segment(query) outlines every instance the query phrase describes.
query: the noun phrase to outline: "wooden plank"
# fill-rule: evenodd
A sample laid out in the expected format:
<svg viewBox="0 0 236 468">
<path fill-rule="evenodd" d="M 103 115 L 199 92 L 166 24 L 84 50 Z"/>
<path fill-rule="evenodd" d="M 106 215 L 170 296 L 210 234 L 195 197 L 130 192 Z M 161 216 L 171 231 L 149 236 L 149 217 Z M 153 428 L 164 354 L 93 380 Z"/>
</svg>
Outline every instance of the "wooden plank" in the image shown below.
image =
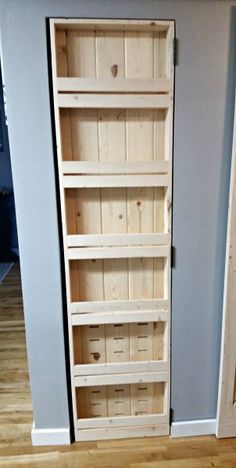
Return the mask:
<svg viewBox="0 0 236 468">
<path fill-rule="evenodd" d="M 225 269 L 224 288 L 223 315 L 221 346 L 221 356 L 220 367 L 219 388 L 217 414 L 217 421 L 216 434 L 219 438 L 236 436 L 236 405 L 235 399 L 236 365 L 236 307 L 236 211 L 236 101 L 235 99 L 234 122 L 233 143 L 232 150 L 231 171 L 228 213 L 227 239 L 226 248 Z"/>
<path fill-rule="evenodd" d="M 146 310 L 144 311 L 137 311 L 130 313 L 130 311 L 124 311 L 108 312 L 100 313 L 92 314 L 94 313 L 80 314 L 73 314 L 72 319 L 72 326 L 79 325 L 97 324 L 120 323 L 145 322 L 152 322 L 165 321 L 168 319 L 168 315 L 166 311 L 162 310 L 158 311 L 153 311 Z"/>
<path fill-rule="evenodd" d="M 130 385 L 125 385 L 121 384 L 119 385 L 110 385 L 106 387 L 107 389 L 108 414 L 111 418 L 119 416 L 123 416 L 128 417 L 131 415 L 130 400 Z"/>
<path fill-rule="evenodd" d="M 162 31 L 158 31 L 154 33 L 153 41 L 154 55 L 154 78 L 159 79 L 162 77 L 166 76 L 166 63 L 167 59 L 166 52 L 166 38 L 167 34 Z"/>
<path fill-rule="evenodd" d="M 161 310 L 167 310 L 169 306 L 169 301 L 165 299 L 159 300 L 152 299 L 150 300 L 115 300 L 107 301 L 77 302 L 73 302 L 69 305 L 69 309 L 71 314 L 84 313 L 99 313 L 117 311 L 132 311 Z"/>
<path fill-rule="evenodd" d="M 68 71 L 68 76 L 67 80 L 71 80 L 77 79 L 78 76 L 85 77 L 90 80 L 94 80 L 96 77 L 96 68 L 95 45 L 95 32 L 90 30 L 81 31 L 77 29 L 78 30 L 73 31 L 69 31 L 66 33 L 67 37 L 67 49 Z"/>
<path fill-rule="evenodd" d="M 168 422 L 168 416 L 163 414 L 152 414 L 148 415 L 130 416 L 122 417 L 122 416 L 102 418 L 86 418 L 77 420 L 76 429 L 104 428 L 107 427 L 111 428 L 115 427 L 130 426 L 139 426 L 163 424 Z"/>
<path fill-rule="evenodd" d="M 88 176 L 64 175 L 63 178 L 63 184 L 64 188 L 83 188 L 106 187 L 159 187 L 168 186 L 169 182 L 169 177 L 165 175 L 128 175 L 112 175 Z"/>
<path fill-rule="evenodd" d="M 153 333 L 156 323 L 149 321 L 146 318 L 146 321 L 141 321 L 133 322 L 130 326 L 130 361 L 148 361 L 154 359 L 154 342 Z"/>
<path fill-rule="evenodd" d="M 106 361 L 111 363 L 116 362 L 130 362 L 129 339 L 129 323 L 110 323 L 105 326 L 106 332 Z"/>
<path fill-rule="evenodd" d="M 68 94 L 64 93 L 64 94 L 61 93 L 57 95 L 57 104 L 59 108 L 110 108 L 115 109 L 132 108 L 167 109 L 171 105 L 172 101 L 171 97 L 169 95 L 147 94 L 134 94 L 124 95 L 120 94 L 114 95 L 116 94 L 79 94 L 74 93 Z"/>
<path fill-rule="evenodd" d="M 74 366 L 74 376 L 89 375 L 96 375 L 129 373 L 132 372 L 136 373 L 151 372 L 160 372 L 168 370 L 168 365 L 167 361 L 144 361 L 138 362 L 133 361 L 129 362 L 115 362 L 111 363 L 83 364 Z"/>
<path fill-rule="evenodd" d="M 64 18 L 62 19 L 50 19 L 50 23 L 55 25 L 56 29 L 65 29 L 86 30 L 90 29 L 99 30 L 122 30 L 147 31 L 167 31 L 170 25 L 173 24 L 173 21 L 153 20 L 123 20 L 89 19 L 72 19 Z"/>
<path fill-rule="evenodd" d="M 117 109 L 102 109 L 98 111 L 98 130 L 100 146 L 100 161 L 106 163 L 112 164 L 116 161 L 125 162 L 125 111 Z M 97 79 L 101 80 L 114 79 L 112 73 L 115 65 L 116 79 L 124 79 L 124 40 L 122 31 L 117 31 L 111 35 L 109 31 L 96 32 Z M 101 188 L 101 204 L 102 228 L 103 236 L 112 232 L 122 235 L 126 233 L 126 188 L 120 189 L 113 188 L 105 189 Z M 117 259 L 104 260 L 104 296 L 105 300 L 127 299 L 128 295 L 127 270 L 127 259 Z M 111 360 L 129 360 L 129 347 L 127 341 L 127 329 L 128 325 L 121 325 L 123 333 L 122 340 L 114 339 L 118 329 L 111 324 L 106 325 L 106 349 L 107 361 Z"/>
<path fill-rule="evenodd" d="M 66 238 L 66 243 L 67 247 L 75 247 L 98 246 L 117 246 L 121 245 L 125 246 L 130 245 L 156 245 L 156 246 L 169 244 L 170 239 L 170 235 L 168 234 L 157 233 L 153 234 L 144 234 L 102 234 L 74 235 L 68 235 Z"/>
<path fill-rule="evenodd" d="M 84 387 L 99 386 L 121 384 L 128 384 L 156 382 L 166 382 L 168 377 L 168 372 L 152 372 L 154 373 L 124 374 L 98 375 L 95 376 L 91 375 L 87 376 L 74 376 L 74 383 L 75 387 Z"/>
<path fill-rule="evenodd" d="M 166 343 L 167 325 L 166 321 L 159 321 L 155 323 L 155 325 L 153 333 L 154 341 L 153 354 L 153 358 L 156 360 L 160 360 L 167 359 L 167 348 Z"/>
<path fill-rule="evenodd" d="M 173 54 L 175 27 L 174 23 L 172 23 L 167 31 L 165 50 L 166 57 L 165 64 L 165 76 L 171 79 L 172 85 L 171 93 L 173 96 L 174 90 L 174 77 Z M 165 160 L 172 161 L 173 147 L 173 103 L 166 112 L 165 135 Z M 166 190 L 164 209 L 164 228 L 165 232 L 171 232 L 172 228 L 172 184 L 170 184 Z M 164 297 L 168 297 L 171 302 L 171 279 L 172 281 L 170 258 L 169 258 L 164 261 L 164 282 L 163 287 Z M 171 316 L 167 324 L 166 324 L 163 337 L 163 350 L 165 358 L 171 354 Z M 170 384 L 170 379 L 164 386 L 164 399 L 162 394 L 160 394 L 160 388 L 158 388 L 160 404 L 162 404 L 165 409 L 169 408 L 171 395 L 170 394 L 171 389 Z M 170 374 L 170 358 L 169 360 L 169 376 Z M 156 262 L 161 260 L 155 259 Z"/>
<path fill-rule="evenodd" d="M 104 300 L 103 279 L 103 260 L 91 258 L 86 261 L 80 262 L 70 262 L 76 264 L 78 275 L 78 280 L 77 287 L 79 291 L 79 300 L 84 301 L 96 301 L 94 300 L 102 301 Z"/>
<path fill-rule="evenodd" d="M 100 440 L 121 439 L 134 438 L 141 437 L 139 438 L 150 437 L 165 436 L 169 435 L 169 424 L 158 424 L 158 425 L 135 427 L 129 426 L 125 428 L 120 428 L 110 429 L 112 428 L 89 429 L 77 430 L 75 433 L 75 440 L 79 442 L 85 441 Z"/>
<path fill-rule="evenodd" d="M 127 160 L 132 160 L 136 158 L 136 148 L 139 148 L 138 159 L 147 160 L 153 160 L 153 130 L 154 126 L 153 119 L 153 110 L 147 110 L 143 111 L 133 110 L 127 110 Z M 142 34 L 135 32 L 126 32 L 126 76 L 129 78 L 141 79 L 153 79 L 153 34 L 148 33 Z M 129 232 L 138 232 L 145 233 L 154 231 L 154 221 L 153 188 L 140 188 L 133 190 L 127 190 L 127 207 L 129 219 Z M 148 298 L 153 298 L 154 276 L 152 258 L 129 259 L 129 299 Z M 153 323 L 149 322 L 139 323 L 130 324 L 130 359 L 134 361 L 139 361 L 153 359 Z M 153 384 L 142 386 L 141 396 L 139 386 L 131 385 L 131 414 L 139 414 L 140 412 L 147 412 L 152 413 L 153 403 L 153 388 Z"/>
<path fill-rule="evenodd" d="M 156 427 L 155 425 L 149 426 L 144 426 L 136 427 L 128 426 L 125 428 L 118 428 L 110 429 L 112 428 L 89 429 L 77 430 L 75 433 L 75 437 L 76 441 L 84 441 L 101 440 L 118 439 L 122 439 L 142 437 L 150 437 L 165 436 L 169 435 L 169 424 L 158 424 Z"/>
<path fill-rule="evenodd" d="M 137 160 L 151 163 L 153 158 L 153 110 L 149 109 L 141 110 L 137 109 L 126 110 L 126 153 L 127 161 L 131 162 Z M 125 35 L 126 63 L 126 75 L 128 79 L 153 79 L 153 35 L 149 32 L 142 33 L 127 31 Z M 129 222 L 128 227 L 128 232 L 150 233 L 153 232 L 153 187 L 149 188 L 143 186 L 131 190 L 127 189 L 127 209 Z M 129 299 L 149 298 L 153 298 L 153 258 L 129 259 Z M 133 345 L 135 341 L 134 329 L 131 324 L 131 354 L 133 354 Z"/>
<path fill-rule="evenodd" d="M 73 151 L 73 158 L 74 162 L 70 164 L 76 165 L 80 161 L 98 164 L 99 160 L 98 136 L 97 131 L 97 109 L 66 109 L 70 111 L 71 129 L 71 140 Z M 65 108 L 60 110 L 61 113 L 65 111 Z"/>
<path fill-rule="evenodd" d="M 106 345 L 104 337 L 105 337 L 105 328 L 103 324 L 96 325 L 92 324 L 91 326 L 84 326 L 82 329 L 80 326 L 81 334 L 81 343 L 82 353 L 80 357 L 83 363 L 93 364 L 95 360 L 99 358 L 99 362 L 103 363 L 106 362 Z"/>
<path fill-rule="evenodd" d="M 67 114 L 64 120 L 66 139 L 68 139 L 68 146 L 66 151 L 64 152 L 63 144 L 61 139 L 63 135 L 60 119 L 59 110 L 56 104 L 56 78 L 58 73 L 63 73 L 63 75 L 67 75 L 67 64 L 65 51 L 66 49 L 66 36 L 65 32 L 59 33 L 60 40 L 59 41 L 59 45 L 56 41 L 55 23 L 50 22 L 50 35 L 52 75 L 55 125 L 57 152 L 58 169 L 60 167 L 61 161 L 64 157 L 69 159 L 71 156 L 71 147 L 69 135 L 70 128 L 69 121 L 69 115 Z M 67 224 L 68 220 L 66 216 L 66 209 L 61 171 L 59 169 L 59 183 L 61 207 L 61 214 L 63 238 L 63 243 L 67 233 Z M 69 313 L 68 315 L 68 320 L 69 350 L 70 369 L 72 374 L 72 368 L 74 361 L 74 353 L 72 328 Z M 67 259 L 65 259 L 65 277 L 67 286 L 66 291 L 66 296 L 67 304 L 70 304 L 73 299 L 71 292 L 70 284 L 69 263 Z M 77 417 L 77 410 L 75 388 L 72 380 L 70 384 L 72 399 L 73 420 L 75 421 Z M 73 200 L 70 206 L 73 212 L 74 205 Z M 70 219 L 69 223 L 74 223 Z M 60 51 L 58 52 L 58 45 Z"/>
<path fill-rule="evenodd" d="M 78 388 L 76 389 L 77 401 L 79 402 L 83 402 L 83 407 L 82 405 L 78 413 L 76 421 L 73 422 L 75 426 L 78 418 L 89 418 L 106 417 L 108 416 L 107 393 L 107 388 L 104 386 L 95 386 L 91 387 Z"/>
<path fill-rule="evenodd" d="M 96 162 L 92 161 L 66 161 L 62 163 L 62 171 L 64 175 L 71 174 L 128 174 L 126 173 L 135 174 L 151 174 L 155 173 L 162 174 L 167 174 L 170 166 L 168 161 L 103 161 Z M 118 158 L 120 151 L 120 147 L 118 147 Z"/>
<path fill-rule="evenodd" d="M 99 247 L 95 248 L 91 247 L 85 248 L 68 248 L 65 253 L 69 260 L 90 259 L 101 259 L 110 258 L 114 259 L 119 258 L 127 258 L 160 257 L 166 257 L 169 253 L 169 247 L 161 246 L 147 246 L 145 247 Z"/>
<path fill-rule="evenodd" d="M 108 78 L 104 79 L 80 78 L 68 78 L 62 77 L 57 79 L 57 88 L 58 92 L 66 93 L 71 92 L 75 93 L 86 92 L 93 92 L 97 93 L 102 92 L 112 92 L 116 93 L 121 92 L 136 93 L 134 92 L 147 93 L 169 93 L 171 89 L 171 82 L 168 78 L 152 79 L 123 79 L 118 78 L 114 79 Z"/>
<path fill-rule="evenodd" d="M 139 384 L 141 383 L 133 385 L 130 386 L 131 390 L 131 414 L 139 415 L 152 414 L 154 413 L 153 409 L 154 405 L 154 384 L 152 383 Z"/>
<path fill-rule="evenodd" d="M 92 109 L 88 110 L 84 109 L 68 109 L 70 113 L 71 141 L 73 153 L 71 164 L 74 165 L 78 164 L 80 159 L 92 163 L 98 164 L 99 156 L 97 124 L 97 113 L 96 109 Z M 87 31 L 68 31 L 67 37 L 68 75 L 76 77 L 78 75 L 86 76 L 91 79 L 96 79 L 95 34 Z M 101 232 L 100 203 L 100 193 L 99 189 L 92 190 L 74 191 L 75 209 L 73 213 L 76 220 L 76 232 L 81 233 L 85 232 L 89 234 Z M 86 276 L 92 278 L 91 274 L 88 271 Z M 97 270 L 96 277 L 100 274 Z M 89 54 L 89 60 L 87 59 Z"/>
</svg>

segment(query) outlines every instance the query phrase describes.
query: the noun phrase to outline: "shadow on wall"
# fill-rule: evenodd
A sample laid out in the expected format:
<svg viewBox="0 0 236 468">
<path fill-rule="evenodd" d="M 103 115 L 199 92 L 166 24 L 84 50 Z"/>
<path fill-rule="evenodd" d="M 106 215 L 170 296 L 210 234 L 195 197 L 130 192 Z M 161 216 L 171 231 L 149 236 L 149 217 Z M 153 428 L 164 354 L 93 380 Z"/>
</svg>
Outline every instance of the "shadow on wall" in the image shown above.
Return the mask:
<svg viewBox="0 0 236 468">
<path fill-rule="evenodd" d="M 0 262 L 8 262 L 18 259 L 18 245 L 14 198 L 13 189 L 11 168 L 9 146 L 8 135 L 8 131 L 6 123 L 4 105 L 4 89 L 2 81 L 1 64 L 0 66 Z"/>
</svg>

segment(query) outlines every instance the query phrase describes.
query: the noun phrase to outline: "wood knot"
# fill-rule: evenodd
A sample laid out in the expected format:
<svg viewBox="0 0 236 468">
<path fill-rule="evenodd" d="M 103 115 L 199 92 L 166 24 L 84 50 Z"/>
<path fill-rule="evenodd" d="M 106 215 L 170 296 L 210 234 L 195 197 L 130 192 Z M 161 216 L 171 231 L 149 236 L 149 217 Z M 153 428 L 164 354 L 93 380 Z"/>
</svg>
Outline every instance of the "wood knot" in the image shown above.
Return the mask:
<svg viewBox="0 0 236 468">
<path fill-rule="evenodd" d="M 118 70 L 118 66 L 119 65 L 115 64 L 114 65 L 113 64 L 111 68 L 111 72 L 114 78 L 115 76 L 116 78 Z"/>
<path fill-rule="evenodd" d="M 123 219 L 123 215 L 121 213 L 119 216 L 119 219 Z"/>
<path fill-rule="evenodd" d="M 80 211 L 79 213 L 78 211 L 77 216 L 80 217 L 81 215 Z"/>
<path fill-rule="evenodd" d="M 100 356 L 100 353 L 99 352 L 95 352 L 94 351 L 93 356 L 96 361 L 99 360 Z"/>
<path fill-rule="evenodd" d="M 137 201 L 137 206 L 140 207 L 141 205 L 141 201 Z"/>
</svg>

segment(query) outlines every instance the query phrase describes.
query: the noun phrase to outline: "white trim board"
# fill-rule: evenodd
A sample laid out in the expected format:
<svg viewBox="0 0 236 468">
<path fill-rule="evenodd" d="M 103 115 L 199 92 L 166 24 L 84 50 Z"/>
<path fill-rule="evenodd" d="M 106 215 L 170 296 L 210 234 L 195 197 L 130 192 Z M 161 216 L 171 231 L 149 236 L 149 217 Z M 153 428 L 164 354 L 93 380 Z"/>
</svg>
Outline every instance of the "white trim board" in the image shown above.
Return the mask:
<svg viewBox="0 0 236 468">
<path fill-rule="evenodd" d="M 70 432 L 70 428 L 54 428 L 36 429 L 35 426 L 35 422 L 33 422 L 31 433 L 31 438 L 33 447 L 34 446 L 59 445 L 66 445 L 71 444 Z"/>
<path fill-rule="evenodd" d="M 198 436 L 209 435 L 215 435 L 216 431 L 216 419 L 206 419 L 204 420 L 197 420 L 177 422 L 173 422 L 171 426 L 171 436 L 172 438 L 183 437 Z"/>
</svg>

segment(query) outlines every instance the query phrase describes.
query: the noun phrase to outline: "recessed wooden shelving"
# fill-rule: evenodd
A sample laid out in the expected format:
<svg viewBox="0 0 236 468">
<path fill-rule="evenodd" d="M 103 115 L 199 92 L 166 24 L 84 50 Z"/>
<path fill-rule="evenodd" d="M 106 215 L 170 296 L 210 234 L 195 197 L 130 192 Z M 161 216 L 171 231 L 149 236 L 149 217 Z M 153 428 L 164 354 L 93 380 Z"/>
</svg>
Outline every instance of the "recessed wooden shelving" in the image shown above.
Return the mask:
<svg viewBox="0 0 236 468">
<path fill-rule="evenodd" d="M 75 436 L 76 440 L 85 440 L 169 434 L 170 343 L 170 305 L 171 277 L 170 273 L 172 184 L 173 63 L 174 22 L 168 21 L 97 20 L 52 19 L 50 23 L 56 135 L 64 250 L 70 350 L 71 378 Z"/>
</svg>

